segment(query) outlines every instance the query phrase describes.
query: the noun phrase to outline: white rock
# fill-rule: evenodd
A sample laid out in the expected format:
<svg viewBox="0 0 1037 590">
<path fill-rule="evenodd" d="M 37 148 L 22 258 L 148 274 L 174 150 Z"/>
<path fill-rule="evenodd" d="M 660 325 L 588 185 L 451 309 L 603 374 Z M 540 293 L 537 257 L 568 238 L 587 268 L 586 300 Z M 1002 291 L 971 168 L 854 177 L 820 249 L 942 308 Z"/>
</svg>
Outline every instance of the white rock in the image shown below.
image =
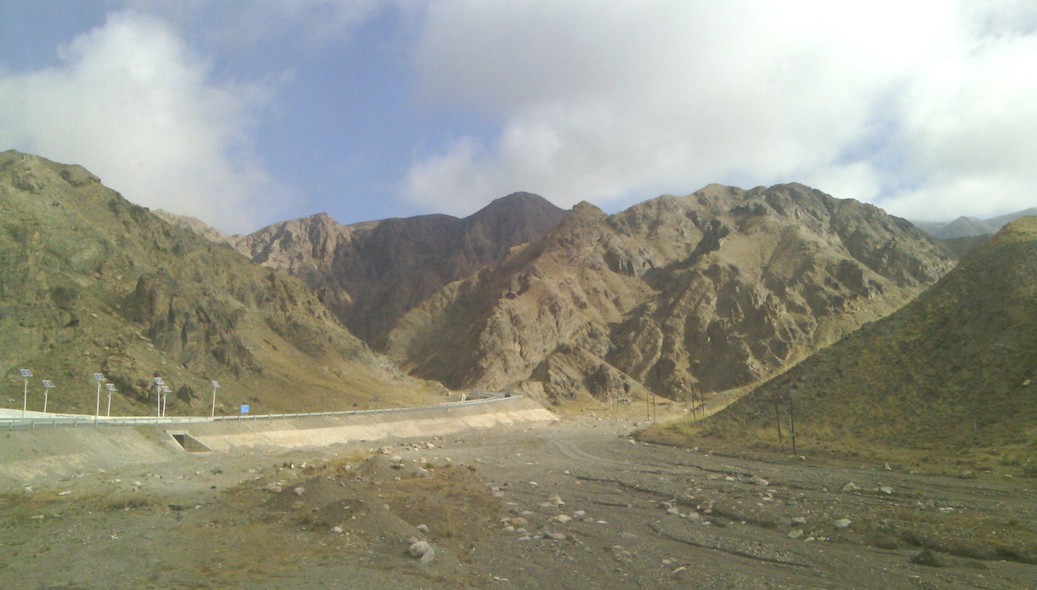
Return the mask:
<svg viewBox="0 0 1037 590">
<path fill-rule="evenodd" d="M 842 492 L 847 493 L 856 491 L 860 489 L 855 483 L 851 481 L 846 484 L 842 487 Z"/>
<path fill-rule="evenodd" d="M 852 524 L 851 520 L 843 518 L 838 520 L 834 521 L 833 525 L 838 529 L 846 529 Z"/>
<path fill-rule="evenodd" d="M 435 552 L 433 548 L 429 547 L 427 551 L 424 552 L 419 561 L 422 564 L 426 564 L 432 561 L 435 556 Z"/>
<path fill-rule="evenodd" d="M 425 541 L 416 541 L 411 544 L 408 550 L 409 554 L 413 557 L 418 558 L 422 557 L 431 550 L 431 545 Z"/>
<path fill-rule="evenodd" d="M 804 533 L 803 529 L 793 529 L 786 534 L 787 538 L 795 540 L 803 537 Z"/>
</svg>

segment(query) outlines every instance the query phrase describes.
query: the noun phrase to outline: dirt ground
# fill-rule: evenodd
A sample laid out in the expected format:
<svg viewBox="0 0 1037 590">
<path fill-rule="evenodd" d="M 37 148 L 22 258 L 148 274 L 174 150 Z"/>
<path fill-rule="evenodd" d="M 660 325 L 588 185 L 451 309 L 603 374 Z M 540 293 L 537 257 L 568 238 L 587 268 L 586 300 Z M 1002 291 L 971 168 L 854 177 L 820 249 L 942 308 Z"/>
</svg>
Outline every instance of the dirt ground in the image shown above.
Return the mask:
<svg viewBox="0 0 1037 590">
<path fill-rule="evenodd" d="M 575 589 L 648 588 L 1032 588 L 1037 586 L 1037 479 L 983 473 L 968 479 L 917 475 L 889 466 L 787 458 L 763 461 L 641 443 L 629 437 L 634 421 L 601 420 L 589 415 L 535 428 L 502 428 L 434 439 L 343 445 L 300 452 L 184 453 L 173 460 L 143 465 L 113 467 L 25 483 L 0 480 L 0 580 L 8 589 L 280 588 L 493 588 Z"/>
</svg>

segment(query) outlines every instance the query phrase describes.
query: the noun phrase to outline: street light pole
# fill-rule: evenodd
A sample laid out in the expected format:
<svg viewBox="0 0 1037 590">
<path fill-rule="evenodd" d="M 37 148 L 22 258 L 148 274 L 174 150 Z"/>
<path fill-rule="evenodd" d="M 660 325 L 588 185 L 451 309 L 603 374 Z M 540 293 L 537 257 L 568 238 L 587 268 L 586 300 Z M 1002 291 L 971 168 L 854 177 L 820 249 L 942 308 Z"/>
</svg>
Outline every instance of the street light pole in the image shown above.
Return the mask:
<svg viewBox="0 0 1037 590">
<path fill-rule="evenodd" d="M 108 392 L 107 417 L 110 417 L 110 412 L 112 393 L 117 391 L 115 385 L 111 383 L 106 383 L 105 385 Z"/>
<path fill-rule="evenodd" d="M 165 385 L 164 380 L 160 377 L 154 377 L 153 380 L 155 386 L 156 396 L 156 416 L 161 418 L 161 387 Z"/>
<path fill-rule="evenodd" d="M 104 374 L 99 373 L 94 373 L 94 377 L 97 384 L 96 400 L 95 413 L 95 426 L 99 419 L 99 409 L 100 395 L 101 385 L 105 380 Z"/>
<path fill-rule="evenodd" d="M 20 374 L 23 379 L 24 384 L 23 389 L 23 404 L 22 417 L 24 420 L 27 406 L 27 394 L 28 378 L 33 377 L 31 370 L 27 369 L 20 369 Z"/>
<path fill-rule="evenodd" d="M 162 403 L 161 408 L 161 417 L 165 418 L 166 412 L 166 403 L 168 394 L 171 390 L 168 386 L 162 385 L 160 389 Z"/>
<path fill-rule="evenodd" d="M 215 414 L 215 410 L 217 390 L 220 386 L 216 380 L 212 380 L 211 382 L 213 390 L 212 410 L 211 417 L 214 418 Z"/>
<path fill-rule="evenodd" d="M 51 381 L 47 380 L 43 380 L 42 382 L 44 386 L 45 392 L 45 399 L 43 407 L 43 413 L 45 414 L 47 411 L 47 405 L 49 389 L 53 388 L 54 386 Z"/>
</svg>

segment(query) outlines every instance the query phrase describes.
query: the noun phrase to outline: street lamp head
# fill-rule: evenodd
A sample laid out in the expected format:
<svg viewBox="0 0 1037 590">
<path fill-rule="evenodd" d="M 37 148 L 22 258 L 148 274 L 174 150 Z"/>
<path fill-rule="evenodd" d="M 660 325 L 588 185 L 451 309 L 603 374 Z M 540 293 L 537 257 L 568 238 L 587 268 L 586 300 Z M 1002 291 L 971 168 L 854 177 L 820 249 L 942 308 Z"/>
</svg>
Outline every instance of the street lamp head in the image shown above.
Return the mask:
<svg viewBox="0 0 1037 590">
<path fill-rule="evenodd" d="M 21 377 L 26 378 L 32 377 L 33 375 L 30 369 L 19 369 Z"/>
<path fill-rule="evenodd" d="M 220 387 L 220 385 L 216 380 L 212 380 L 211 383 L 213 388 L 215 389 Z"/>
<path fill-rule="evenodd" d="M 94 373 L 93 376 L 95 380 L 99 382 L 103 382 L 106 380 L 104 375 L 101 373 Z"/>
<path fill-rule="evenodd" d="M 154 377 L 153 380 L 156 386 L 164 386 L 165 384 L 164 380 L 160 377 Z"/>
<path fill-rule="evenodd" d="M 115 385 L 111 383 L 106 383 L 105 386 L 108 392 L 116 392 L 118 391 Z"/>
<path fill-rule="evenodd" d="M 43 386 L 47 389 L 53 388 L 55 387 L 51 381 L 49 380 L 42 380 L 42 382 Z"/>
</svg>

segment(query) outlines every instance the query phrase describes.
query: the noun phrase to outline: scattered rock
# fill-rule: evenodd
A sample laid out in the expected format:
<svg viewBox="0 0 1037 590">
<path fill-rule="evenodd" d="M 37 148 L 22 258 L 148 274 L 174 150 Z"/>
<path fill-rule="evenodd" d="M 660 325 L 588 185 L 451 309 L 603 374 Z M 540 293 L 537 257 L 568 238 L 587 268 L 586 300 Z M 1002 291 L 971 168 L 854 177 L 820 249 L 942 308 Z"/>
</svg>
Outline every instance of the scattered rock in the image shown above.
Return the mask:
<svg viewBox="0 0 1037 590">
<path fill-rule="evenodd" d="M 413 558 L 421 558 L 427 554 L 431 549 L 431 545 L 426 541 L 420 540 L 412 543 L 407 551 Z"/>
<path fill-rule="evenodd" d="M 306 490 L 304 487 L 297 487 L 293 489 L 293 493 L 294 493 L 298 496 L 300 496 L 304 494 Z"/>
<path fill-rule="evenodd" d="M 786 536 L 790 539 L 794 540 L 802 538 L 804 535 L 804 531 L 801 529 L 795 529 L 788 532 Z"/>
<path fill-rule="evenodd" d="M 861 488 L 851 481 L 844 485 L 841 489 L 842 492 L 847 493 L 857 491 Z"/>
<path fill-rule="evenodd" d="M 834 525 L 836 529 L 840 529 L 841 530 L 849 528 L 852 523 L 849 519 L 844 518 L 834 521 L 833 525 Z"/>
<path fill-rule="evenodd" d="M 428 526 L 424 524 L 419 524 L 415 529 L 424 534 L 428 534 L 429 530 Z"/>
<path fill-rule="evenodd" d="M 804 525 L 807 523 L 807 519 L 804 517 L 795 517 L 791 519 L 791 524 L 794 525 Z"/>
<path fill-rule="evenodd" d="M 564 514 L 560 514 L 551 518 L 552 521 L 564 524 L 569 522 L 573 519 L 569 516 Z"/>
<path fill-rule="evenodd" d="M 886 486 L 880 486 L 879 491 L 887 495 L 892 495 L 893 491 L 892 487 Z"/>
<path fill-rule="evenodd" d="M 765 479 L 759 476 L 753 476 L 751 481 L 755 484 L 764 487 L 768 486 L 769 482 Z"/>
<path fill-rule="evenodd" d="M 427 551 L 422 555 L 419 561 L 423 565 L 428 563 L 432 561 L 435 556 L 435 552 L 433 548 L 429 547 Z"/>
</svg>

